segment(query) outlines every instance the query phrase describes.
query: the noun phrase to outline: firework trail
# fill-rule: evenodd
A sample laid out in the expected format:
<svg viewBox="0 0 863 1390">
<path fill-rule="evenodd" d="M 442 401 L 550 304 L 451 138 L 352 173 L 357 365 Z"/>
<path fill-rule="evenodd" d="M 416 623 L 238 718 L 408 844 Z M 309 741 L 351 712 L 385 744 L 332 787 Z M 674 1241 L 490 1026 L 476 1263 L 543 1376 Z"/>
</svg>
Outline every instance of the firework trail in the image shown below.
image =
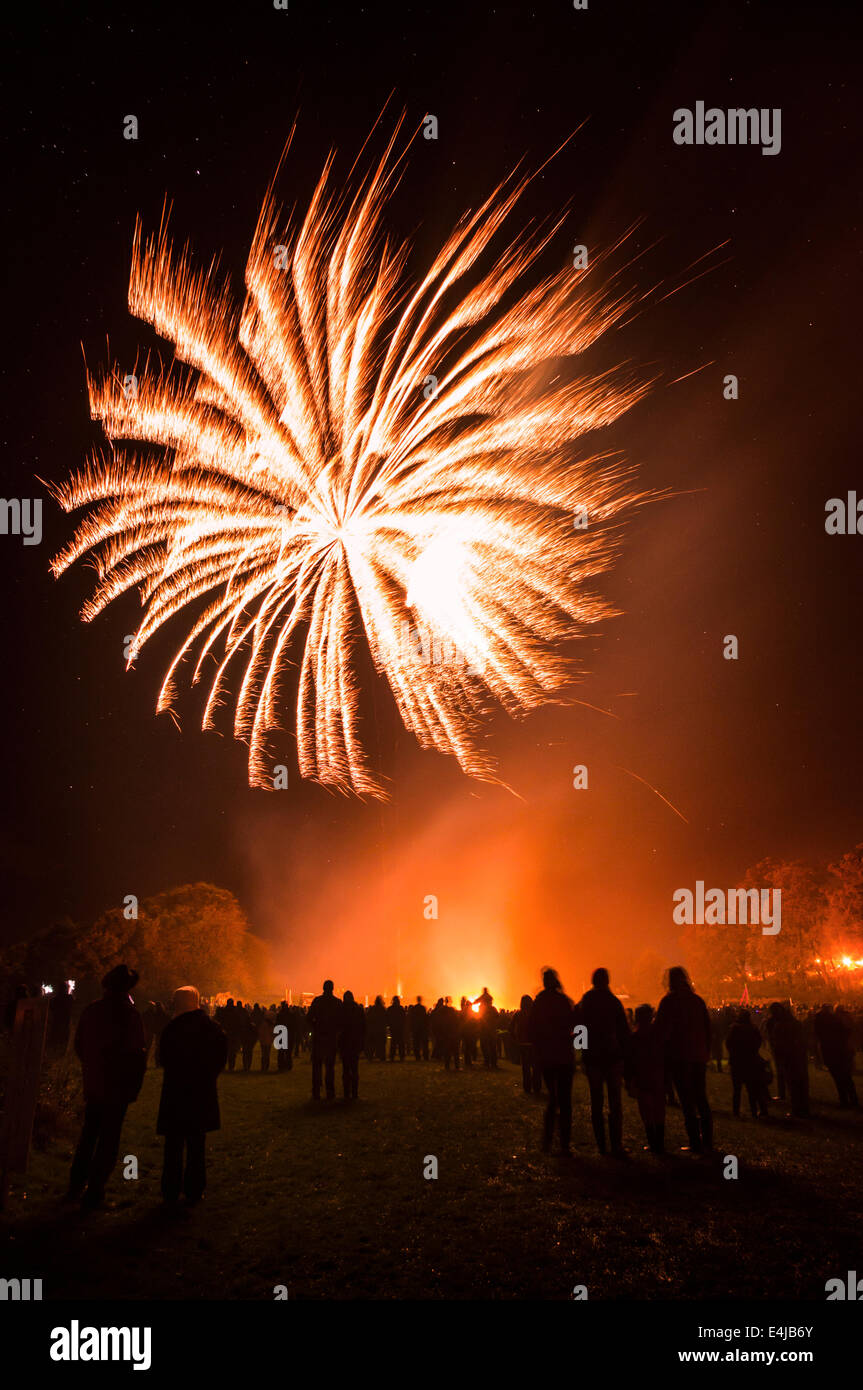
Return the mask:
<svg viewBox="0 0 863 1390">
<path fill-rule="evenodd" d="M 511 174 L 477 210 L 461 218 L 418 285 L 405 286 L 406 244 L 395 248 L 381 235 L 380 220 L 405 155 L 393 155 L 400 122 L 382 158 L 349 193 L 333 190 L 331 154 L 303 219 L 285 221 L 268 191 L 245 271 L 246 302 L 238 308 L 214 264 L 202 272 L 170 245 L 165 222 L 150 240 L 135 227 L 129 309 L 174 345 L 175 362 L 128 382 L 118 367 L 88 381 L 91 414 L 101 422 L 112 449 L 53 491 L 65 510 L 87 509 L 72 540 L 52 562 L 55 575 L 89 554 L 99 581 L 81 616 L 88 622 L 127 589 L 138 587 L 144 614 L 127 654 L 130 667 L 150 636 L 185 609 L 188 628 L 166 675 L 156 708 L 172 708 L 181 667 L 208 689 L 201 726 L 212 729 L 230 688 L 235 694 L 234 733 L 249 743 L 249 784 L 273 787 L 272 743 L 295 685 L 297 757 L 302 776 L 342 790 L 385 796 L 362 740 L 358 644 L 364 641 L 391 690 L 401 718 L 423 747 L 454 755 L 466 774 L 494 781 L 494 764 L 481 739 L 482 719 L 498 704 L 517 715 L 555 696 L 573 673 L 556 648 L 612 612 L 591 585 L 615 557 L 622 512 L 645 498 L 629 491 L 629 471 L 606 454 L 574 459 L 573 440 L 618 418 L 647 388 L 617 373 L 585 374 L 575 360 L 632 307 L 634 299 L 595 281 L 597 257 L 588 272 L 565 267 L 525 290 L 523 278 L 563 222 L 489 250 L 530 180 Z"/>
</svg>

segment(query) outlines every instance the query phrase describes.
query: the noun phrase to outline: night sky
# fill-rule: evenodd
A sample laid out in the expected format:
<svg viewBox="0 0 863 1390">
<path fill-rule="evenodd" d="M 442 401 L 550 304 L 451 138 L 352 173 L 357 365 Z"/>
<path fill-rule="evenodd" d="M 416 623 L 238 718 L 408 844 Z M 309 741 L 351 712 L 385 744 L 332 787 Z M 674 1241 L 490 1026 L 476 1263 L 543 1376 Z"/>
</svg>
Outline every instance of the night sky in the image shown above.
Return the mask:
<svg viewBox="0 0 863 1390">
<path fill-rule="evenodd" d="M 72 15 L 49 8 L 18 19 L 9 37 L 3 209 L 6 223 L 4 497 L 44 497 L 42 545 L 1 535 L 5 817 L 1 843 L 5 940 L 67 915 L 84 922 L 124 898 L 202 879 L 233 889 L 295 983 L 311 989 L 326 972 L 359 990 L 392 989 L 398 967 L 409 989 L 521 993 L 544 963 L 558 964 L 570 994 L 601 959 L 623 987 L 628 963 L 647 945 L 674 956 L 671 892 L 700 878 L 725 888 L 764 855 L 832 860 L 861 840 L 861 537 L 825 534 L 825 502 L 863 485 L 859 448 L 860 126 L 845 7 L 776 5 L 523 4 L 347 5 L 291 0 L 287 13 L 257 0 L 234 7 L 117 4 Z M 200 264 L 219 253 L 238 290 L 258 211 L 296 115 L 297 133 L 279 180 L 282 202 L 303 208 L 332 146 L 346 171 L 388 99 L 385 127 L 403 107 L 413 129 L 428 111 L 439 117 L 438 141 L 417 140 L 385 220 L 395 236 L 413 239 L 412 271 L 427 264 L 461 212 L 480 203 L 520 159 L 535 169 L 583 122 L 578 134 L 531 186 L 515 223 L 569 213 L 555 253 L 612 242 L 635 223 L 624 281 L 644 294 L 639 315 L 603 340 L 588 367 L 626 361 L 659 379 L 645 400 L 595 441 L 637 464 L 639 486 L 672 494 L 639 512 L 602 590 L 624 612 L 575 648 L 587 669 L 577 697 L 617 718 L 574 704 L 488 725 L 506 789 L 468 781 L 453 760 L 419 750 L 379 691 L 375 762 L 393 780 L 390 804 L 361 803 L 300 782 L 288 738 L 289 792 L 249 791 L 244 745 L 200 730 L 201 688 L 180 691 L 177 726 L 153 707 L 181 623 L 148 644 L 133 673 L 124 672 L 123 639 L 137 625 L 138 599 L 131 593 L 88 626 L 77 618 L 94 576 L 82 565 L 55 582 L 48 563 L 73 527 L 36 479 L 64 479 L 103 438 L 88 412 L 82 349 L 91 368 L 142 359 L 157 337 L 128 313 L 126 298 L 135 215 L 153 232 L 168 198 L 174 239 L 191 242 Z M 772 158 L 756 147 L 680 147 L 671 140 L 675 108 L 782 108 L 782 150 Z M 589 766 L 590 791 L 571 789 L 575 763 Z M 649 781 L 685 815 L 684 821 L 622 767 Z M 423 921 L 424 895 L 439 896 L 440 921 Z M 740 660 L 722 659 L 724 634 L 739 636 Z M 723 400 L 724 374 L 739 376 L 740 400 Z M 139 140 L 122 139 L 126 114 L 138 116 Z M 705 266 L 710 273 L 665 298 Z"/>
</svg>

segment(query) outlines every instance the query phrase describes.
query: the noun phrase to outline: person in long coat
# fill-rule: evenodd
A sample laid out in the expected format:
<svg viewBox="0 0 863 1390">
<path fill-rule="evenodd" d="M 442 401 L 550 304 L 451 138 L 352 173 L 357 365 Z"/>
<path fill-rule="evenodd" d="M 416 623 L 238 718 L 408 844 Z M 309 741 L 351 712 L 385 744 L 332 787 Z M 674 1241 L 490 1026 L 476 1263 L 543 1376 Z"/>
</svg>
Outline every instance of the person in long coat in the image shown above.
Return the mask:
<svg viewBox="0 0 863 1390">
<path fill-rule="evenodd" d="M 608 1132 L 612 1153 L 619 1158 L 624 1153 L 622 1136 L 623 1118 L 621 1090 L 624 1070 L 630 1056 L 631 1036 L 625 1011 L 620 999 L 610 991 L 609 972 L 603 967 L 598 967 L 592 974 L 592 988 L 583 995 L 578 1006 L 577 1023 L 586 1027 L 587 1037 L 584 1059 L 590 1091 L 592 1125 L 600 1153 L 606 1153 L 604 1106 L 605 1091 L 608 1096 Z"/>
<path fill-rule="evenodd" d="M 308 1013 L 308 1020 L 312 1043 L 312 1083 L 313 1099 L 319 1100 L 323 1075 L 327 1098 L 331 1100 L 335 1098 L 335 1063 L 341 1030 L 343 1011 L 342 1001 L 334 994 L 334 985 L 330 979 L 323 982 L 323 993 L 313 1000 Z"/>
<path fill-rule="evenodd" d="M 558 1120 L 562 1152 L 567 1156 L 570 1152 L 572 1117 L 572 1091 L 574 1068 L 573 1029 L 576 1019 L 575 1007 L 572 1000 L 564 994 L 562 985 L 555 969 L 547 968 L 542 973 L 543 988 L 535 998 L 528 1020 L 527 1039 L 533 1046 L 535 1056 L 541 1067 L 549 1098 L 544 1117 L 543 1132 L 543 1148 L 546 1153 L 551 1149 L 556 1116 Z"/>
<path fill-rule="evenodd" d="M 227 1062 L 227 1039 L 223 1029 L 200 1008 L 200 994 L 194 986 L 185 986 L 174 992 L 174 1016 L 163 1031 L 160 1050 L 164 1076 L 157 1122 L 157 1133 L 165 1137 L 162 1183 L 162 1195 L 167 1203 L 177 1202 L 182 1189 L 188 1204 L 193 1205 L 202 1198 L 206 1184 L 205 1133 L 220 1129 L 217 1078 Z"/>
<path fill-rule="evenodd" d="M 343 995 L 342 1008 L 342 1024 L 339 1044 L 342 1060 L 342 1074 L 344 1097 L 346 1101 L 356 1100 L 358 1096 L 359 1070 L 359 1055 L 364 1046 L 366 1034 L 366 1025 L 365 1012 L 362 1005 L 355 1001 L 352 991 L 346 990 Z"/>
<path fill-rule="evenodd" d="M 682 966 L 670 967 L 668 978 L 668 990 L 660 1002 L 655 1021 L 655 1028 L 664 1045 L 665 1054 L 680 1101 L 691 1153 L 701 1153 L 712 1149 L 713 1121 L 706 1089 L 706 1066 L 711 1054 L 711 1029 L 709 1012 L 704 1001 L 693 989 L 686 971 Z"/>
<path fill-rule="evenodd" d="M 146 1067 L 146 1047 L 143 1021 L 129 993 L 139 981 L 138 973 L 121 963 L 102 979 L 103 998 L 88 1005 L 81 1015 L 76 1032 L 74 1046 L 82 1064 L 85 1111 L 84 1124 L 71 1169 L 68 1200 L 83 1198 L 82 1205 L 87 1210 L 102 1205 L 106 1185 L 117 1159 L 122 1127 L 128 1104 L 136 1100 L 141 1088 Z"/>
</svg>

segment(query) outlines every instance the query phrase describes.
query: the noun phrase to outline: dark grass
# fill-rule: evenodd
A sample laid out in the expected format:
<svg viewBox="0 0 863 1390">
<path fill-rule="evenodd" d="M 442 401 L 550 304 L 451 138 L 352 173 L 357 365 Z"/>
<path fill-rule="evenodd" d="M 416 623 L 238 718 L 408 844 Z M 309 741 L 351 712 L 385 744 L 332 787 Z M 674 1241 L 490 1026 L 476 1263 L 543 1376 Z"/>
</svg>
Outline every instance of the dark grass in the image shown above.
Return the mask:
<svg viewBox="0 0 863 1390">
<path fill-rule="evenodd" d="M 129 1110 L 120 1153 L 139 1156 L 139 1180 L 125 1181 L 117 1164 L 106 1210 L 85 1216 L 62 1205 L 73 1141 L 70 1129 L 33 1154 L 26 1184 L 15 1178 L 6 1216 L 4 1274 L 42 1278 L 45 1299 L 272 1299 L 274 1285 L 286 1284 L 290 1298 L 427 1299 L 569 1299 L 575 1284 L 586 1284 L 591 1299 L 823 1298 L 826 1279 L 863 1267 L 862 1116 L 838 1110 L 829 1076 L 813 1071 L 813 1119 L 791 1123 L 778 1103 L 769 1125 L 730 1117 L 730 1079 L 710 1073 L 719 1157 L 698 1159 L 678 1151 L 685 1137 L 678 1109 L 667 1112 L 667 1141 L 673 1156 L 663 1161 L 642 1153 L 643 1135 L 634 1102 L 625 1099 L 625 1141 L 632 1154 L 626 1163 L 596 1155 L 590 1128 L 585 1077 L 577 1073 L 574 1090 L 574 1158 L 540 1152 L 542 1100 L 523 1095 L 519 1070 L 504 1062 L 497 1073 L 476 1069 L 447 1074 L 438 1063 L 361 1063 L 359 1102 L 311 1103 L 309 1061 L 302 1057 L 290 1073 L 227 1073 L 220 1081 L 223 1129 L 208 1139 L 209 1187 L 202 1205 L 165 1214 L 159 1196 L 161 1145 L 154 1132 L 161 1073 L 149 1070 L 139 1101 Z M 738 1180 L 724 1180 L 721 1156 L 730 1152 L 741 1160 Z M 440 1162 L 437 1181 L 423 1178 L 424 1156 L 432 1154 Z"/>
</svg>

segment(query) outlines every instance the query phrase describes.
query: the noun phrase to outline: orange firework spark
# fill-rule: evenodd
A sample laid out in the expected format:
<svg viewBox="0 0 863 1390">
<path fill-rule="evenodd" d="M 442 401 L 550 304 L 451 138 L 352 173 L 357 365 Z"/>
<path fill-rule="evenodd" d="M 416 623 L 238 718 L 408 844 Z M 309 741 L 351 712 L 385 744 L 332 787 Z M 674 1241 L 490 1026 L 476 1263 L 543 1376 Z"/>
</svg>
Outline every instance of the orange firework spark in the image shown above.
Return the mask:
<svg viewBox="0 0 863 1390">
<path fill-rule="evenodd" d="M 592 283 L 596 271 L 565 267 L 526 290 L 522 278 L 562 225 L 515 240 L 492 257 L 489 248 L 529 181 L 511 174 L 478 210 L 462 218 L 417 286 L 404 287 L 405 245 L 394 249 L 380 235 L 380 219 L 404 156 L 392 157 L 400 122 L 381 161 L 348 193 L 333 192 L 331 154 L 302 222 L 285 221 L 268 191 L 244 273 L 247 296 L 240 310 L 214 270 L 194 271 L 187 248 L 174 252 L 165 225 L 148 241 L 135 228 L 129 309 L 174 345 L 176 364 L 129 381 L 118 368 L 88 382 L 92 417 L 100 420 L 113 448 L 53 492 L 66 510 L 89 507 L 72 540 L 52 562 L 55 575 L 91 552 L 100 580 L 81 617 L 89 621 L 129 587 L 139 587 L 144 614 L 127 654 L 131 666 L 147 640 L 180 610 L 197 603 L 191 626 L 167 672 L 156 707 L 171 708 L 182 663 L 208 688 L 202 727 L 212 728 L 232 673 L 236 669 L 235 735 L 250 742 L 249 784 L 273 786 L 272 735 L 281 725 L 291 667 L 298 664 L 295 726 L 301 775 L 358 794 L 386 795 L 361 740 L 356 644 L 364 636 L 376 668 L 389 683 L 402 720 L 422 746 L 454 755 L 466 774 L 493 781 L 493 763 L 479 736 L 482 718 L 495 701 L 516 715 L 559 693 L 569 671 L 555 645 L 612 613 L 590 584 L 614 559 L 620 513 L 644 497 L 628 491 L 628 470 L 604 455 L 575 459 L 571 441 L 618 418 L 647 388 L 616 373 L 579 374 L 574 360 L 632 307 L 632 297 Z"/>
</svg>

